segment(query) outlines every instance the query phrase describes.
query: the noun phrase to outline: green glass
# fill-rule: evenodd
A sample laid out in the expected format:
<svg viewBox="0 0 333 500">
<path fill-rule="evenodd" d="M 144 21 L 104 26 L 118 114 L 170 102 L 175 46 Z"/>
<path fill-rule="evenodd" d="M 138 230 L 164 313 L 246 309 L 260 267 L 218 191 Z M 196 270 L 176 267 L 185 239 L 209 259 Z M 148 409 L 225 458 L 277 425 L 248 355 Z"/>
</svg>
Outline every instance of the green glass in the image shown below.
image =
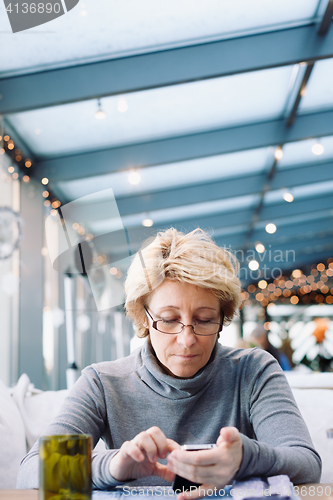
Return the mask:
<svg viewBox="0 0 333 500">
<path fill-rule="evenodd" d="M 91 462 L 92 440 L 91 436 L 80 434 L 75 435 L 66 435 L 44 436 L 40 438 L 39 454 L 40 462 L 40 473 L 39 500 L 90 500 L 92 487 L 91 472 Z"/>
</svg>

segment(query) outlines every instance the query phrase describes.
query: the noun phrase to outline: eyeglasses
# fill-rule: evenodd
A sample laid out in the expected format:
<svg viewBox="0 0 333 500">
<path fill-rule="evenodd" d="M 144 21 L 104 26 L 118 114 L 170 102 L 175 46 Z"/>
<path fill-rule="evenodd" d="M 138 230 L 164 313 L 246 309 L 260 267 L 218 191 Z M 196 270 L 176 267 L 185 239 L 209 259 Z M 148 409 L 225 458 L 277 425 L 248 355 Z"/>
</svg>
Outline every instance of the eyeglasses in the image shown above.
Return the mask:
<svg viewBox="0 0 333 500">
<path fill-rule="evenodd" d="M 221 332 L 223 328 L 224 313 L 221 311 L 222 318 L 220 323 L 213 322 L 209 320 L 207 321 L 201 321 L 199 320 L 195 321 L 193 325 L 186 325 L 181 322 L 172 320 L 157 320 L 156 322 L 148 311 L 146 307 L 144 307 L 147 314 L 151 319 L 153 328 L 158 331 L 165 334 L 178 334 L 182 332 L 186 326 L 191 326 L 194 334 L 200 336 L 208 336 L 215 335 Z"/>
</svg>

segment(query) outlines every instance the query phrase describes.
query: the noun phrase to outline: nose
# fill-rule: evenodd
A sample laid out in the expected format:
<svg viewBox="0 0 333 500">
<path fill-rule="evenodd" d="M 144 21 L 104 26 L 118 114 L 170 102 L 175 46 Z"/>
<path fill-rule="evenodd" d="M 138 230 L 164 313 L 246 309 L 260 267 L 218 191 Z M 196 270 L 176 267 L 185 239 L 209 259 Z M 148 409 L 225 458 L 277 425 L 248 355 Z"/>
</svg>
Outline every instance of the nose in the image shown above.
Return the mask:
<svg viewBox="0 0 333 500">
<path fill-rule="evenodd" d="M 186 348 L 189 348 L 196 343 L 197 339 L 195 334 L 191 325 L 186 325 L 183 330 L 182 332 L 177 335 L 177 341 Z"/>
</svg>

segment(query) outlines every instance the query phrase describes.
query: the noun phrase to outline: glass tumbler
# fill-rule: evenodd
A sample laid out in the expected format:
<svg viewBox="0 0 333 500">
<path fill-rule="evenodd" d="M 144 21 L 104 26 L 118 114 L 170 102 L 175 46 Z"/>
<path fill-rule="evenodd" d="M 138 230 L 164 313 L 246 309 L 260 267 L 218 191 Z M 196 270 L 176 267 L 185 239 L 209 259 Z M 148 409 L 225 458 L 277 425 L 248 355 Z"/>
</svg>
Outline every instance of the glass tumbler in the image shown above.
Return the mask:
<svg viewBox="0 0 333 500">
<path fill-rule="evenodd" d="M 91 463 L 92 437 L 87 435 L 79 434 L 65 435 L 44 436 L 40 438 L 39 454 L 40 468 L 39 500 L 90 500 L 92 487 L 91 472 Z"/>
</svg>

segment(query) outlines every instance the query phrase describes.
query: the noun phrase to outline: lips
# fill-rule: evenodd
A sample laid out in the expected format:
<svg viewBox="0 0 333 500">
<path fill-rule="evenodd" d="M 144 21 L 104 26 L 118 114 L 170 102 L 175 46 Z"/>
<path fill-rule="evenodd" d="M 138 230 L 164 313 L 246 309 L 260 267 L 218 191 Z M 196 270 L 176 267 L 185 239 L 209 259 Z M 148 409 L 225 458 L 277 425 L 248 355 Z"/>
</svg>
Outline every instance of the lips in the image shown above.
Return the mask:
<svg viewBox="0 0 333 500">
<path fill-rule="evenodd" d="M 189 355 L 180 354 L 176 354 L 176 356 L 186 360 L 190 360 L 195 358 L 195 357 L 199 355 L 195 354 Z"/>
</svg>

